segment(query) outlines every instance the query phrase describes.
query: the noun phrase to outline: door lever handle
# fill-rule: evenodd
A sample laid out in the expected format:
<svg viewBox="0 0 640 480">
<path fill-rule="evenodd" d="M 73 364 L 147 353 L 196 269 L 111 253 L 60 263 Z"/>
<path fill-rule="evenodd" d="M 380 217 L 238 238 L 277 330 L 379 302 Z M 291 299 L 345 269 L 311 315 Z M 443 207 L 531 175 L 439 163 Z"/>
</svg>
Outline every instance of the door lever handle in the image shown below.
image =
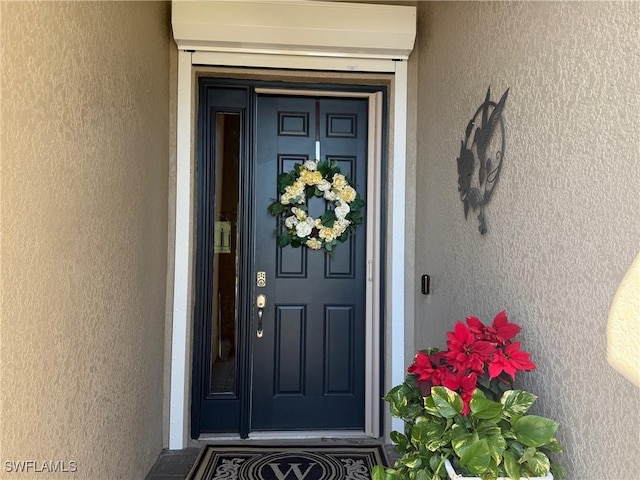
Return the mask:
<svg viewBox="0 0 640 480">
<path fill-rule="evenodd" d="M 258 338 L 262 338 L 264 333 L 263 328 L 263 310 L 266 304 L 266 296 L 262 294 L 257 296 L 256 305 L 258 309 L 257 313 L 258 315 L 258 325 L 256 334 Z"/>
</svg>

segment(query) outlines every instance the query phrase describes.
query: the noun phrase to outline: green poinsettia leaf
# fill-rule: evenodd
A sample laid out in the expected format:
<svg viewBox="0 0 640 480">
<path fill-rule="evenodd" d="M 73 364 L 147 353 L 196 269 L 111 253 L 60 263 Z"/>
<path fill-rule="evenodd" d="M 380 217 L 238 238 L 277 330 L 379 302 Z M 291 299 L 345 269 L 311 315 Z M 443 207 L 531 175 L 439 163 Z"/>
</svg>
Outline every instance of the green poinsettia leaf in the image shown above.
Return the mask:
<svg viewBox="0 0 640 480">
<path fill-rule="evenodd" d="M 439 413 L 438 409 L 435 404 L 434 400 L 432 396 L 429 396 L 424 398 L 424 407 L 427 412 L 431 415 L 439 417 L 443 416 Z"/>
<path fill-rule="evenodd" d="M 446 478 L 446 468 L 444 462 L 444 458 L 442 455 L 434 454 L 430 459 L 429 465 L 431 470 L 434 474 L 439 476 L 434 478 L 440 478 L 440 476 Z"/>
<path fill-rule="evenodd" d="M 401 433 L 396 431 L 392 431 L 390 435 L 391 441 L 396 445 L 396 449 L 399 453 L 403 453 L 409 441 L 407 437 Z"/>
<path fill-rule="evenodd" d="M 561 453 L 564 451 L 562 447 L 555 437 L 551 439 L 551 440 L 544 445 L 543 446 L 544 449 L 551 453 Z"/>
<path fill-rule="evenodd" d="M 380 465 L 376 465 L 372 470 L 372 480 L 385 480 L 387 479 L 385 467 L 384 467 Z"/>
<path fill-rule="evenodd" d="M 462 455 L 466 449 L 478 441 L 479 437 L 478 437 L 477 433 L 472 433 L 468 432 L 465 428 L 458 424 L 454 424 L 451 429 L 451 444 L 455 452 L 458 456 Z"/>
<path fill-rule="evenodd" d="M 488 470 L 491 460 L 491 453 L 486 438 L 473 443 L 460 456 L 460 465 L 472 475 L 481 475 Z"/>
<path fill-rule="evenodd" d="M 410 456 L 412 457 L 403 458 L 399 458 L 398 462 L 413 470 L 418 468 L 422 466 L 422 459 L 418 456 Z"/>
<path fill-rule="evenodd" d="M 395 418 L 399 418 L 403 419 L 406 418 L 405 411 L 406 413 L 407 405 L 406 398 L 400 392 L 392 397 L 387 396 L 386 399 L 389 403 L 390 412 Z"/>
<path fill-rule="evenodd" d="M 491 435 L 483 437 L 487 442 L 490 452 L 491 457 L 496 464 L 499 464 L 501 461 L 507 445 L 506 441 L 502 435 L 499 434 L 495 435 Z"/>
<path fill-rule="evenodd" d="M 509 390 L 504 393 L 500 401 L 504 408 L 505 413 L 509 418 L 517 415 L 524 415 L 534 403 L 537 398 L 535 395 L 529 392 L 521 390 Z"/>
<path fill-rule="evenodd" d="M 538 450 L 534 447 L 526 447 L 524 451 L 524 453 L 518 461 L 518 463 L 523 464 L 524 464 L 530 460 L 534 456 L 537 451 Z"/>
<path fill-rule="evenodd" d="M 520 462 L 525 453 L 526 448 L 523 445 L 516 441 L 508 441 L 508 448 L 513 454 L 517 461 Z"/>
<path fill-rule="evenodd" d="M 567 477 L 567 473 L 565 467 L 562 465 L 552 461 L 551 464 L 550 470 L 553 475 L 553 479 L 556 480 L 565 480 Z"/>
<path fill-rule="evenodd" d="M 527 465 L 528 469 L 532 472 L 534 476 L 542 477 L 548 474 L 550 469 L 550 462 L 548 457 L 542 452 L 538 451 L 528 460 Z"/>
<path fill-rule="evenodd" d="M 517 461 L 514 455 L 510 451 L 505 451 L 503 455 L 503 462 L 505 471 L 508 476 L 513 480 L 517 480 L 521 478 L 521 471 L 520 466 Z"/>
<path fill-rule="evenodd" d="M 414 428 L 414 433 L 416 428 L 419 428 L 419 443 L 425 446 L 428 450 L 432 452 L 449 443 L 449 439 L 445 433 L 445 425 L 436 421 L 430 420 L 432 421 L 424 421 L 416 424 Z M 423 418 L 427 417 L 420 417 Z"/>
<path fill-rule="evenodd" d="M 522 444 L 533 447 L 539 447 L 551 441 L 558 428 L 559 424 L 552 420 L 542 417 L 534 415 L 528 415 L 520 418 L 516 421 L 512 423 L 512 429 L 515 433 L 518 439 Z"/>
<path fill-rule="evenodd" d="M 471 415 L 475 418 L 487 420 L 494 420 L 496 424 L 501 418 L 503 407 L 501 403 L 492 401 L 487 399 L 480 389 L 476 389 L 473 394 L 472 398 L 470 402 Z"/>
<path fill-rule="evenodd" d="M 440 415 L 446 418 L 451 418 L 461 413 L 463 408 L 463 402 L 459 394 L 445 387 L 437 386 L 431 388 L 431 396 Z"/>
<path fill-rule="evenodd" d="M 424 444 L 428 441 L 429 437 L 429 426 L 424 417 L 418 417 L 414 426 L 411 433 L 411 439 L 412 443 L 417 444 Z"/>
</svg>

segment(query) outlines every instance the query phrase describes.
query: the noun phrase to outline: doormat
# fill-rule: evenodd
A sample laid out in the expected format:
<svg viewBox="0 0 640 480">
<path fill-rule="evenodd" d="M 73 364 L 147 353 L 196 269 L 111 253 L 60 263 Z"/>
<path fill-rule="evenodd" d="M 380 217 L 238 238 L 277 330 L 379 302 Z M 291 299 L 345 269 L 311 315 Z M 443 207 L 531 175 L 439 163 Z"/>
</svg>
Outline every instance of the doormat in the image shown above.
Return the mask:
<svg viewBox="0 0 640 480">
<path fill-rule="evenodd" d="M 356 446 L 315 446 L 311 447 L 289 446 L 219 446 L 209 445 L 203 448 L 189 474 L 186 480 L 369 480 L 374 466 L 378 464 L 389 465 L 382 445 Z"/>
</svg>

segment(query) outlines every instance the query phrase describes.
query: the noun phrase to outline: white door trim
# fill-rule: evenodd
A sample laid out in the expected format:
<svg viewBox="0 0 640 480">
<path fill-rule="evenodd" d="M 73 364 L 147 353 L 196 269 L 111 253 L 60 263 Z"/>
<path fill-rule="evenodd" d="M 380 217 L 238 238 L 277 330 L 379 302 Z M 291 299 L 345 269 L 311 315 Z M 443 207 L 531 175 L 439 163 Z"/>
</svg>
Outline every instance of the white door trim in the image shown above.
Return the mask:
<svg viewBox="0 0 640 480">
<path fill-rule="evenodd" d="M 169 419 L 169 449 L 183 449 L 188 443 L 190 408 L 190 366 L 188 354 L 191 340 L 193 255 L 194 224 L 193 219 L 193 147 L 194 65 L 228 65 L 228 55 L 214 52 L 192 52 L 178 51 L 177 145 L 174 294 L 171 363 L 171 381 Z M 389 221 L 387 249 L 388 254 L 387 283 L 388 287 L 386 298 L 382 300 L 387 312 L 387 333 L 391 335 L 390 353 L 391 382 L 398 383 L 404 376 L 404 242 L 406 147 L 407 71 L 406 62 L 389 60 L 351 59 L 347 65 L 342 58 L 323 58 L 319 63 L 317 58 L 311 66 L 306 61 L 296 65 L 290 56 L 281 55 L 247 54 L 243 56 L 243 66 L 270 68 L 288 68 L 342 71 L 352 71 L 355 64 L 360 72 L 394 72 L 393 95 L 393 144 L 389 184 L 391 200 L 387 213 Z M 379 402 L 372 398 L 369 409 L 366 433 L 378 431 Z M 380 375 L 371 375 L 371 381 L 376 382 Z M 371 338 L 366 341 L 379 343 L 379 339 Z M 375 261 L 374 265 L 379 271 L 380 267 Z"/>
</svg>

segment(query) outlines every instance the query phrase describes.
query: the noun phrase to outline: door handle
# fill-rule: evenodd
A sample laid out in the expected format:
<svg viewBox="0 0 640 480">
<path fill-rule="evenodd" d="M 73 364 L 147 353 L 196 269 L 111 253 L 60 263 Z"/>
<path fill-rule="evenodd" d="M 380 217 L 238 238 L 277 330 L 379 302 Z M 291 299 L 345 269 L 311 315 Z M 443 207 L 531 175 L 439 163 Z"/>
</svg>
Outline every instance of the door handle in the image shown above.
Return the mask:
<svg viewBox="0 0 640 480">
<path fill-rule="evenodd" d="M 262 319 L 263 315 L 263 310 L 266 304 L 266 295 L 261 294 L 256 297 L 256 305 L 258 309 L 257 313 L 258 315 L 258 325 L 256 334 L 258 339 L 263 337 L 263 323 Z"/>
</svg>

